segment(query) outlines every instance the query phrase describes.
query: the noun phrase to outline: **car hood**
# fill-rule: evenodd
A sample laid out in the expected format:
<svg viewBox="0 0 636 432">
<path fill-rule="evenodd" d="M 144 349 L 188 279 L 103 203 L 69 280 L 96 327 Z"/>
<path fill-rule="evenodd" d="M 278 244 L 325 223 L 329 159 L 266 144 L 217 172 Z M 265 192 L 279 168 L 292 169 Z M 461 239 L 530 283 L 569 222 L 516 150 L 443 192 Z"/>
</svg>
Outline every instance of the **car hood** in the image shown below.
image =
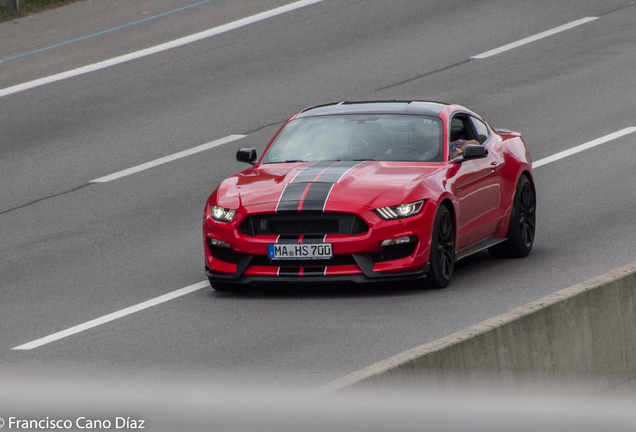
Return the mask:
<svg viewBox="0 0 636 432">
<path fill-rule="evenodd" d="M 432 184 L 441 183 L 429 179 L 442 171 L 442 164 L 436 163 L 368 161 L 360 162 L 332 162 L 329 167 L 325 162 L 308 163 L 262 164 L 241 172 L 225 180 L 218 188 L 216 200 L 218 205 L 234 209 L 257 206 L 263 211 L 300 210 L 308 210 L 342 210 L 343 205 L 367 206 L 373 208 L 402 204 L 408 197 L 414 200 L 425 198 Z M 413 197 L 409 196 L 417 188 L 417 192 Z"/>
</svg>

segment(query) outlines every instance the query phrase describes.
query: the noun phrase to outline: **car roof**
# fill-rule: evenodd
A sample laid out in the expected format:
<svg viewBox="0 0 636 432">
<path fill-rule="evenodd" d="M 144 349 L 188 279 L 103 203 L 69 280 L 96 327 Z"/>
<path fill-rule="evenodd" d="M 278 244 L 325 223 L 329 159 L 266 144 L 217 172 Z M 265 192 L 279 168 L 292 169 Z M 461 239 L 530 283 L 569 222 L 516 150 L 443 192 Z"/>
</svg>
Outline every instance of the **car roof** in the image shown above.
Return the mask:
<svg viewBox="0 0 636 432">
<path fill-rule="evenodd" d="M 372 101 L 350 102 L 347 101 L 322 105 L 305 109 L 298 114 L 297 118 L 332 115 L 357 114 L 411 114 L 426 115 L 438 117 L 444 108 L 448 107 L 448 104 L 439 102 L 421 101 L 406 101 L 388 100 L 386 101 Z"/>
</svg>

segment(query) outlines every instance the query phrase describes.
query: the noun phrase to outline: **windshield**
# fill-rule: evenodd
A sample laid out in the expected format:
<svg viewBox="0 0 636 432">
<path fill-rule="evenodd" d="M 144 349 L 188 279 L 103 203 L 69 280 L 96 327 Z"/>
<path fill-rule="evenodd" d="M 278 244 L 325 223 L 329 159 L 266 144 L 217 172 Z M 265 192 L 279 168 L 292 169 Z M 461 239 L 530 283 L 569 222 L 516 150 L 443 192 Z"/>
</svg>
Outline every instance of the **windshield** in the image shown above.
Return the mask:
<svg viewBox="0 0 636 432">
<path fill-rule="evenodd" d="M 412 115 L 363 114 L 359 115 L 323 116 L 294 119 L 280 133 L 263 158 L 263 163 L 280 163 L 296 161 L 344 160 L 418 161 L 427 162 L 441 162 L 443 158 L 442 135 L 442 127 L 440 118 Z"/>
</svg>

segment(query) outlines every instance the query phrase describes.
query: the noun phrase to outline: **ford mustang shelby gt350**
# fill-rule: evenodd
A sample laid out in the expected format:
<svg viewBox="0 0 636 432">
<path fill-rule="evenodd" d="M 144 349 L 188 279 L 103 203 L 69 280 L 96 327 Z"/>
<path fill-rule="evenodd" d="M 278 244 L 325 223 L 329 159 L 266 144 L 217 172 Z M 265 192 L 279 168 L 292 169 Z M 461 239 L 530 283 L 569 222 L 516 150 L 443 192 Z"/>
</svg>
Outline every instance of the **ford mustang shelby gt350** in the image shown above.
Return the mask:
<svg viewBox="0 0 636 432">
<path fill-rule="evenodd" d="M 496 257 L 523 257 L 529 254 L 534 242 L 536 201 L 530 155 L 519 133 L 493 128 L 477 114 L 462 106 L 420 101 L 386 101 L 382 102 L 344 102 L 303 109 L 280 128 L 259 160 L 254 148 L 241 148 L 236 158 L 253 166 L 223 181 L 207 200 L 204 213 L 203 234 L 207 277 L 215 290 L 224 291 L 259 282 L 307 282 L 330 281 L 372 282 L 423 279 L 423 285 L 442 289 L 450 284 L 456 260 L 487 248 Z"/>
</svg>

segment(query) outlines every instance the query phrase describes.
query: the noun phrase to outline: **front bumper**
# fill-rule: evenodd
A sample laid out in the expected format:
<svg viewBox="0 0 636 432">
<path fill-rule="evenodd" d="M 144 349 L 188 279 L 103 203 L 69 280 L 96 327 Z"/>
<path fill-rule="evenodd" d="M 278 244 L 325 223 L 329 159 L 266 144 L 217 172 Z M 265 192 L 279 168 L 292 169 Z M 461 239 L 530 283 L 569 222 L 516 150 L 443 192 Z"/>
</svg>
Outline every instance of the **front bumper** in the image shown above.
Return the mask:
<svg viewBox="0 0 636 432">
<path fill-rule="evenodd" d="M 311 282 L 344 281 L 359 283 L 417 279 L 425 277 L 429 269 L 430 235 L 434 213 L 433 205 L 425 205 L 421 213 L 416 216 L 399 220 L 383 220 L 366 207 L 354 213 L 368 225 L 368 230 L 351 234 L 327 234 L 316 240 L 316 235 L 285 236 L 271 235 L 249 235 L 240 227 L 243 220 L 255 214 L 241 214 L 230 223 L 216 222 L 206 215 L 203 229 L 206 260 L 206 274 L 211 282 L 219 282 L 239 284 L 249 284 L 257 282 Z M 284 242 L 301 243 L 307 242 L 330 242 L 333 247 L 333 258 L 329 260 L 301 261 L 288 260 L 275 262 L 267 257 L 267 244 Z M 381 247 L 382 240 L 410 236 L 411 242 L 394 246 Z M 231 248 L 212 245 L 211 239 L 229 243 Z"/>
<path fill-rule="evenodd" d="M 224 275 L 212 272 L 206 265 L 205 273 L 211 283 L 217 282 L 237 284 L 238 285 L 249 285 L 259 283 L 299 283 L 297 282 L 310 283 L 339 282 L 367 283 L 388 282 L 411 280 L 417 280 L 425 278 L 431 265 L 428 262 L 422 269 L 410 272 L 383 274 L 377 274 L 373 276 L 368 276 L 364 274 L 334 275 L 326 276 L 311 273 L 307 274 L 267 276 L 259 276 L 243 275 L 235 277 L 234 275 Z"/>
</svg>

